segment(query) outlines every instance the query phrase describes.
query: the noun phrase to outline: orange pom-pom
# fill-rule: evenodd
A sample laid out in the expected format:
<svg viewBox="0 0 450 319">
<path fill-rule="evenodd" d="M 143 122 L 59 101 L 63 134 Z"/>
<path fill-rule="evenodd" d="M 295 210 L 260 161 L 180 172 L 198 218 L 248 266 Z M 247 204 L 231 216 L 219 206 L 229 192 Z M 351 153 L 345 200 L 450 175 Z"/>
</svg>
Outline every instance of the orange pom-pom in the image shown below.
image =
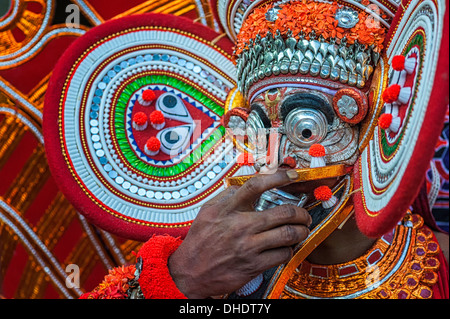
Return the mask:
<svg viewBox="0 0 450 319">
<path fill-rule="evenodd" d="M 316 200 L 323 201 L 327 201 L 331 199 L 333 195 L 332 190 L 327 186 L 319 186 L 321 187 L 317 187 L 314 191 L 314 195 L 316 199 Z"/>
<path fill-rule="evenodd" d="M 405 68 L 405 60 L 406 60 L 405 56 L 401 55 L 397 55 L 393 57 L 392 64 L 392 68 L 397 71 L 403 71 Z"/>
<path fill-rule="evenodd" d="M 320 144 L 313 144 L 309 149 L 309 155 L 313 157 L 321 157 L 325 156 L 325 147 Z"/>
<path fill-rule="evenodd" d="M 147 121 L 147 115 L 143 112 L 138 112 L 134 114 L 133 118 L 133 122 L 138 125 L 140 126 L 145 124 Z"/>
<path fill-rule="evenodd" d="M 383 92 L 382 97 L 385 103 L 392 103 L 396 101 L 397 101 L 398 98 L 400 93 L 401 88 L 400 85 L 396 84 L 394 84 L 390 86 Z"/>
<path fill-rule="evenodd" d="M 151 101 L 155 100 L 156 96 L 156 95 L 153 90 L 147 89 L 148 90 L 144 90 L 142 94 L 142 99 L 147 102 L 151 102 Z"/>
<path fill-rule="evenodd" d="M 165 121 L 163 113 L 161 111 L 155 110 L 150 115 L 150 119 L 151 123 L 156 124 L 161 124 Z"/>
<path fill-rule="evenodd" d="M 146 143 L 146 148 L 150 151 L 155 152 L 159 150 L 161 146 L 161 143 L 159 139 L 153 136 L 149 138 Z"/>
<path fill-rule="evenodd" d="M 383 113 L 378 119 L 378 125 L 381 129 L 385 129 L 385 130 L 389 128 L 392 122 L 393 118 L 392 114 L 388 113 Z"/>
<path fill-rule="evenodd" d="M 254 160 L 252 154 L 250 153 L 245 152 L 240 154 L 237 159 L 237 164 L 240 166 L 253 166 L 254 164 Z"/>
</svg>

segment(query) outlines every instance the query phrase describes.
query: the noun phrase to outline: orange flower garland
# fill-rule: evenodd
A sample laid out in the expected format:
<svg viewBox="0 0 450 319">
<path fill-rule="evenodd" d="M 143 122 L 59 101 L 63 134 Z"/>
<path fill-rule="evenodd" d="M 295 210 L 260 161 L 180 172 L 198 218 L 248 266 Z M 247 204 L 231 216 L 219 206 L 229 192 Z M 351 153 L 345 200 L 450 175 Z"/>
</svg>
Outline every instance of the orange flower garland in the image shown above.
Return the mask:
<svg viewBox="0 0 450 319">
<path fill-rule="evenodd" d="M 80 299 L 125 299 L 127 296 L 127 291 L 129 288 L 129 281 L 134 279 L 134 274 L 136 270 L 135 264 L 128 266 L 123 266 L 114 268 L 109 270 L 109 274 L 105 276 L 103 281 L 91 292 L 86 293 L 81 296 Z"/>
<path fill-rule="evenodd" d="M 250 39 L 255 39 L 257 34 L 264 38 L 269 30 L 274 35 L 278 29 L 282 35 L 287 34 L 288 30 L 291 30 L 293 35 L 298 39 L 298 34 L 302 31 L 305 35 L 305 39 L 309 40 L 308 34 L 314 30 L 317 37 L 322 36 L 326 39 L 336 38 L 338 45 L 344 37 L 347 39 L 347 44 L 353 44 L 357 39 L 359 43 L 369 46 L 373 45 L 376 52 L 382 51 L 386 30 L 382 27 L 377 27 L 372 23 L 366 23 L 370 15 L 364 12 L 359 12 L 359 21 L 353 28 L 345 29 L 338 26 L 338 22 L 335 18 L 336 11 L 342 7 L 335 2 L 331 4 L 308 1 L 303 0 L 295 2 L 279 5 L 280 9 L 274 22 L 266 21 L 266 14 L 273 6 L 269 4 L 256 9 L 247 17 L 243 24 L 237 37 L 236 55 L 239 55 L 246 47 Z"/>
</svg>

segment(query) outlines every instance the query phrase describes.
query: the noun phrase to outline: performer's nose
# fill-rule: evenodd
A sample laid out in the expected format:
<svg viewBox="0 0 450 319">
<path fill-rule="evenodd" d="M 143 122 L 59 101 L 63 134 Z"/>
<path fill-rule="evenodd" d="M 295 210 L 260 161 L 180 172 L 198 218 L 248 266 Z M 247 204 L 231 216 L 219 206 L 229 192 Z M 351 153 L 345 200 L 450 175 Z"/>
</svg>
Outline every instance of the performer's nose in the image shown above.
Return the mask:
<svg viewBox="0 0 450 319">
<path fill-rule="evenodd" d="M 281 135 L 275 127 L 270 129 L 269 137 L 266 159 L 266 165 L 261 168 L 260 173 L 267 174 L 274 173 L 278 168 L 281 163 L 279 163 L 279 152 Z"/>
</svg>

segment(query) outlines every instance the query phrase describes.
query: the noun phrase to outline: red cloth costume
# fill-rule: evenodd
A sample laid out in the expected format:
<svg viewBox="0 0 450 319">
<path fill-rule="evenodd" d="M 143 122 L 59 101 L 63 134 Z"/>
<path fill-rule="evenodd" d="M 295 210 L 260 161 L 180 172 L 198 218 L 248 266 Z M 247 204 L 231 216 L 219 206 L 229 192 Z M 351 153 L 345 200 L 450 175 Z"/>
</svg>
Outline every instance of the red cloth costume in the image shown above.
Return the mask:
<svg viewBox="0 0 450 319">
<path fill-rule="evenodd" d="M 449 299 L 449 289 L 448 264 L 432 231 L 423 224 L 423 219 L 417 215 L 412 215 L 412 226 L 408 227 L 400 225 L 376 241 L 373 247 L 360 257 L 354 260 L 338 265 L 314 265 L 305 261 L 298 267 L 299 271 L 291 278 L 281 298 L 349 298 L 412 299 Z M 142 260 L 142 270 L 139 276 L 139 284 L 145 298 L 168 299 L 175 299 L 186 298 L 178 289 L 170 276 L 167 264 L 167 260 L 182 241 L 169 236 L 155 236 L 145 243 L 138 255 Z M 91 293 L 87 293 L 82 297 L 87 299 L 110 298 L 124 299 L 129 295 L 106 294 L 100 295 L 95 290 Z"/>
<path fill-rule="evenodd" d="M 427 197 L 423 218 L 409 212 L 414 199 L 423 197 L 420 189 L 437 141 L 448 102 L 448 64 L 448 4 L 441 0 L 423 2 L 386 0 L 357 1 L 341 0 L 332 3 L 319 1 L 221 0 L 213 10 L 224 31 L 222 35 L 185 19 L 168 19 L 163 15 L 140 15 L 110 21 L 88 32 L 72 46 L 56 66 L 46 97 L 44 128 L 49 163 L 64 193 L 89 220 L 120 235 L 147 242 L 138 254 L 134 275 L 132 266 L 111 272 L 94 292 L 82 296 L 88 298 L 185 298 L 171 278 L 166 261 L 178 247 L 202 205 L 220 192 L 224 178 L 228 185 L 241 185 L 257 173 L 272 173 L 285 163 L 302 175 L 301 182 L 337 178 L 333 189 L 323 184 L 307 192 L 315 195 L 305 202 L 299 199 L 298 205 L 308 210 L 313 219 L 307 239 L 294 247 L 294 255 L 288 263 L 267 271 L 228 297 L 289 298 L 448 298 L 448 267 L 432 231 L 423 224 L 430 221 Z M 314 265 L 307 261 L 308 254 L 354 214 L 358 230 L 367 237 L 377 239 L 372 248 L 356 259 L 337 265 Z M 163 115 L 164 122 L 136 128 L 130 124 L 134 112 L 150 113 L 156 110 Z M 264 210 L 287 201 L 261 196 L 255 210 Z M 415 202 L 414 214 L 422 213 L 423 203 Z M 225 127 L 233 132 L 231 140 L 224 138 Z M 160 142 L 155 149 L 149 147 L 148 140 Z M 278 196 L 283 190 L 266 190 Z M 320 144 L 320 153 L 311 148 Z M 146 98 L 150 89 L 155 96 Z M 231 56 L 232 41 L 236 48 Z"/>
</svg>

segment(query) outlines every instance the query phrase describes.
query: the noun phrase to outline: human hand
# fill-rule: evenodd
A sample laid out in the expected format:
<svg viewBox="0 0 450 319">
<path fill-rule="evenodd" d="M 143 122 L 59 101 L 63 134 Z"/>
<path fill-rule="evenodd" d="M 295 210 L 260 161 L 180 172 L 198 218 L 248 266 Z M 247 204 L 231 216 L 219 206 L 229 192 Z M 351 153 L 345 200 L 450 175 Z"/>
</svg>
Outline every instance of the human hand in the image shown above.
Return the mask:
<svg viewBox="0 0 450 319">
<path fill-rule="evenodd" d="M 292 245 L 304 240 L 309 234 L 308 227 L 311 223 L 311 217 L 305 209 L 291 205 L 282 205 L 260 212 L 255 212 L 253 208 L 254 203 L 264 191 L 289 184 L 296 180 L 298 176 L 295 171 L 278 170 L 275 174 L 259 175 L 249 180 L 242 187 L 230 187 L 202 207 L 182 244 L 169 259 L 168 266 L 173 279 L 179 289 L 189 298 L 204 298 L 233 292 L 264 271 L 272 267 L 289 261 L 292 257 L 293 252 Z"/>
</svg>

